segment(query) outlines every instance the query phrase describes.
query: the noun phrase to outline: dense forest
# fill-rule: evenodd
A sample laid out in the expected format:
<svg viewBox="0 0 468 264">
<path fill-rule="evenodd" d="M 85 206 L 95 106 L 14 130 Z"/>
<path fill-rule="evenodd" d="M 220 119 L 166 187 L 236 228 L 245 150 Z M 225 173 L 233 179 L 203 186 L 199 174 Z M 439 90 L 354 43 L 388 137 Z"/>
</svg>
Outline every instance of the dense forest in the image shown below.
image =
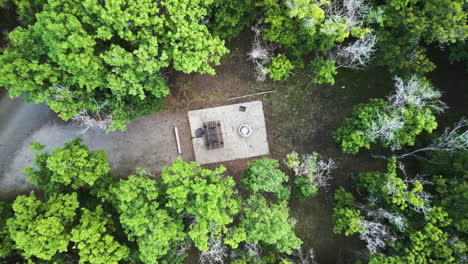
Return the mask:
<svg viewBox="0 0 468 264">
<path fill-rule="evenodd" d="M 63 122 L 78 123 L 86 131 L 97 130 L 126 135 L 127 129 L 144 116 L 172 110 L 197 108 L 196 99 L 208 104 L 223 96 L 186 88 L 200 76 L 212 76 L 238 71 L 249 81 L 228 87 L 232 96 L 275 90 L 264 98 L 272 155 L 244 161 L 235 170 L 226 165 L 205 166 L 179 157 L 161 171 L 153 171 L 133 165 L 133 175 L 123 175 L 113 169 L 106 150 L 96 150 L 77 137 L 58 147 L 49 147 L 40 142 L 28 143 L 35 159 L 23 170 L 33 188 L 0 201 L 0 263 L 302 263 L 360 263 L 383 264 L 468 263 L 468 133 L 466 75 L 468 68 L 468 4 L 463 0 L 128 0 L 0 0 L 0 24 L 3 34 L 0 43 L 0 95 L 19 97 L 27 103 L 46 104 Z M 312 246 L 328 239 L 308 242 L 307 220 L 323 213 L 330 235 L 346 241 L 341 252 L 316 251 Z M 450 71 L 449 65 L 463 69 L 447 78 L 437 71 Z M 442 78 L 459 80 L 460 87 L 445 87 Z M 316 211 L 304 208 L 313 203 L 324 207 Z"/>
</svg>

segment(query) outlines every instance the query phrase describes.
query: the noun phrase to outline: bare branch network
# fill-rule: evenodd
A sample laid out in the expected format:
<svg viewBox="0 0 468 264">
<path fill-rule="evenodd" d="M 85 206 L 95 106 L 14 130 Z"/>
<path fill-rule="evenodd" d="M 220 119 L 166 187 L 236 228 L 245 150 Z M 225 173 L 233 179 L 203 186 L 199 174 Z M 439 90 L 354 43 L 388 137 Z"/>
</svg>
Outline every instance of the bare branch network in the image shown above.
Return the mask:
<svg viewBox="0 0 468 264">
<path fill-rule="evenodd" d="M 215 264 L 220 263 L 220 264 L 224 263 L 224 259 L 227 257 L 227 253 L 228 249 L 226 245 L 224 245 L 220 239 L 210 238 L 209 241 L 209 247 L 208 251 L 204 252 L 201 253 L 199 261 L 202 264 Z"/>
<path fill-rule="evenodd" d="M 265 42 L 261 38 L 261 34 L 263 27 L 261 26 L 262 20 L 260 20 L 253 28 L 252 26 L 252 31 L 254 31 L 254 40 L 252 44 L 252 48 L 248 54 L 248 59 L 254 63 L 255 69 L 257 73 L 257 81 L 265 81 L 268 74 L 268 69 L 264 66 L 270 62 L 273 56 L 273 52 L 274 48 L 273 45 Z"/>
<path fill-rule="evenodd" d="M 87 111 L 84 109 L 77 113 L 78 114 L 72 118 L 72 120 L 78 123 L 85 128 L 83 130 L 81 133 L 85 134 L 88 130 L 92 129 L 107 130 L 112 120 L 110 115 L 106 115 L 102 117 L 97 113 L 93 116 L 89 115 Z"/>
<path fill-rule="evenodd" d="M 292 152 L 293 155 L 297 155 L 297 162 L 292 164 L 291 168 L 297 176 L 301 177 L 305 177 L 309 180 L 309 184 L 313 185 L 317 185 L 317 187 L 326 189 L 330 184 L 332 177 L 332 171 L 338 167 L 335 162 L 331 157 L 327 160 L 318 160 L 318 153 L 310 154 L 300 155 L 294 152 Z"/>
<path fill-rule="evenodd" d="M 393 150 L 398 150 L 402 147 L 397 134 L 401 129 L 403 129 L 407 121 L 401 111 L 397 110 L 402 110 L 410 106 L 416 107 L 418 109 L 429 109 L 436 112 L 443 112 L 447 107 L 445 103 L 440 100 L 442 93 L 433 87 L 427 82 L 415 75 L 413 75 L 406 83 L 400 77 L 395 77 L 395 89 L 394 93 L 387 97 L 387 111 L 376 114 L 375 118 L 372 120 L 368 130 L 362 132 L 374 143 L 380 141 L 387 145 Z"/>
<path fill-rule="evenodd" d="M 443 151 L 447 152 L 452 153 L 460 151 L 468 151 L 468 119 L 463 118 L 455 124 L 454 124 L 453 128 L 446 128 L 441 136 L 437 137 L 431 144 L 425 147 L 421 148 L 415 150 L 398 156 L 397 159 L 405 158 L 411 156 L 415 157 L 419 157 L 419 153 L 430 151 Z"/>
<path fill-rule="evenodd" d="M 434 111 L 438 112 L 442 112 L 448 108 L 446 104 L 440 100 L 442 94 L 439 90 L 435 89 L 427 82 L 425 82 L 415 75 L 413 75 L 406 83 L 400 78 L 396 76 L 394 77 L 395 83 L 395 93 L 387 97 L 388 101 L 389 108 L 394 109 L 403 108 L 409 105 L 413 105 L 420 108 L 428 108 Z"/>
</svg>

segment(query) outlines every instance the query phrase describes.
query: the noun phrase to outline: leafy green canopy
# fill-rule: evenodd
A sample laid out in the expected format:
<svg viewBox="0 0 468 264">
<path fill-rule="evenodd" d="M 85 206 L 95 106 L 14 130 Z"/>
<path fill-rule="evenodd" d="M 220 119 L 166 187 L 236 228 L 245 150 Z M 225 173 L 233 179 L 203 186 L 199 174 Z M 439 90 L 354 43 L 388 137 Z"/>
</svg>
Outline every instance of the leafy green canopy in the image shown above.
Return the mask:
<svg viewBox="0 0 468 264">
<path fill-rule="evenodd" d="M 294 68 L 294 67 L 284 54 L 279 53 L 274 57 L 273 57 L 271 62 L 267 67 L 268 73 L 271 79 L 276 80 L 283 80 L 287 78 L 289 74 Z"/>
<path fill-rule="evenodd" d="M 343 233 L 347 235 L 358 233 L 361 239 L 365 241 L 371 253 L 369 262 L 374 264 L 395 263 L 459 263 L 466 251 L 466 244 L 456 232 L 452 232 L 447 228 L 452 222 L 444 208 L 432 204 L 420 181 L 408 175 L 403 179 L 396 174 L 396 162 L 394 158 L 388 162 L 388 173 L 369 172 L 360 174 L 356 185 L 359 196 L 360 205 L 356 203 L 353 195 L 341 187 L 335 192 L 334 215 L 334 233 Z"/>
<path fill-rule="evenodd" d="M 177 246 L 177 243 L 183 240 L 185 236 L 183 224 L 180 217 L 176 218 L 172 218 L 166 210 L 161 209 L 158 201 L 159 191 L 156 182 L 146 177 L 139 177 L 131 175 L 127 180 L 121 180 L 118 185 L 113 189 L 114 201 L 115 206 L 120 214 L 120 222 L 130 241 L 137 241 L 139 250 L 139 258 L 145 263 L 158 263 L 158 260 L 168 254 L 169 251 Z"/>
<path fill-rule="evenodd" d="M 121 260 L 127 257 L 129 253 L 129 249 L 116 241 L 112 235 L 107 234 L 108 228 L 113 228 L 113 224 L 110 219 L 110 215 L 104 214 L 102 207 L 98 206 L 94 212 L 87 209 L 82 209 L 83 214 L 81 215 L 80 224 L 71 231 L 71 241 L 76 243 L 74 247 L 79 249 L 80 263 L 92 263 L 101 264 L 112 263 L 117 264 Z"/>
<path fill-rule="evenodd" d="M 356 233 L 363 233 L 364 231 L 361 223 L 364 219 L 361 215 L 360 211 L 351 207 L 355 200 L 354 196 L 348 192 L 341 186 L 341 187 L 337 189 L 334 196 L 335 202 L 333 210 L 333 214 L 334 226 L 333 231 L 337 234 L 343 233 L 347 236 Z"/>
<path fill-rule="evenodd" d="M 291 254 L 293 250 L 300 248 L 302 241 L 295 235 L 294 230 L 295 222 L 289 218 L 289 212 L 286 201 L 279 204 L 268 204 L 266 200 L 261 196 L 253 195 L 245 202 L 239 225 L 233 231 L 230 236 L 229 244 L 235 249 L 242 240 L 248 243 L 260 243 L 265 245 L 272 246 L 279 252 L 284 253 Z"/>
<path fill-rule="evenodd" d="M 430 162 L 425 161 L 422 165 L 424 172 L 430 175 L 434 175 L 432 179 L 434 186 L 434 203 L 439 206 L 444 207 L 452 221 L 451 225 L 457 232 L 464 233 L 466 237 L 468 233 L 468 152 L 449 153 L 440 151 L 441 152 L 434 152 L 429 154 L 429 158 Z"/>
<path fill-rule="evenodd" d="M 369 262 L 371 264 L 387 264 L 406 263 L 410 264 L 427 263 L 459 263 L 454 256 L 461 254 L 466 254 L 466 246 L 455 241 L 450 241 L 449 233 L 445 232 L 443 228 L 450 224 L 451 220 L 447 218 L 447 214 L 441 207 L 433 207 L 427 217 L 427 221 L 423 224 L 419 230 L 413 230 L 408 232 L 408 239 L 397 244 L 396 249 L 400 252 L 400 255 L 392 256 L 386 256 L 383 254 L 372 255 Z"/>
<path fill-rule="evenodd" d="M 0 201 L 0 258 L 6 257 L 7 256 L 15 249 L 14 242 L 11 238 L 9 233 L 8 226 L 7 227 L 6 222 L 13 214 L 13 210 L 12 212 L 11 204 L 4 201 Z"/>
<path fill-rule="evenodd" d="M 377 28 L 379 39 L 378 46 L 379 56 L 375 61 L 380 64 L 388 66 L 391 71 L 397 71 L 403 74 L 420 73 L 425 73 L 431 71 L 435 68 L 434 64 L 426 57 L 425 46 L 432 44 L 448 44 L 464 40 L 468 35 L 468 26 L 466 22 L 468 17 L 465 0 L 386 0 L 372 0 L 375 4 L 375 12 L 379 12 L 383 14 L 380 24 Z"/>
<path fill-rule="evenodd" d="M 171 65 L 177 70 L 188 73 L 194 72 L 214 74 L 214 70 L 209 64 L 218 64 L 221 56 L 227 52 L 223 41 L 211 35 L 202 20 L 207 16 L 207 7 L 214 1 L 208 0 L 193 1 L 179 0 L 165 0 L 158 2 L 147 0 L 138 1 L 108 0 L 103 1 L 91 0 L 49 0 L 36 15 L 37 21 L 26 28 L 19 27 L 9 34 L 11 42 L 0 57 L 0 85 L 7 88 L 11 96 L 15 97 L 24 94 L 27 102 L 46 103 L 66 121 L 82 110 L 110 117 L 112 121 L 110 129 L 125 129 L 125 123 L 143 114 L 148 114 L 161 108 L 163 98 L 170 92 L 160 70 Z"/>
<path fill-rule="evenodd" d="M 362 148 L 370 149 L 371 143 L 377 143 L 385 147 L 389 147 L 393 149 L 399 149 L 404 145 L 414 145 L 416 137 L 424 131 L 431 133 L 437 126 L 434 114 L 430 109 L 422 107 L 416 107 L 411 105 L 407 107 L 393 109 L 388 106 L 387 102 L 381 99 L 371 99 L 369 103 L 363 104 L 359 104 L 355 106 L 350 116 L 346 118 L 343 124 L 335 133 L 334 137 L 341 147 L 342 151 L 346 153 L 356 154 Z M 402 127 L 386 127 L 392 120 L 404 120 Z M 377 127 L 381 128 L 379 130 L 375 129 Z"/>
<path fill-rule="evenodd" d="M 262 10 L 264 18 L 263 22 L 265 26 L 262 33 L 262 38 L 273 43 L 286 50 L 294 66 L 300 68 L 305 67 L 305 59 L 312 54 L 320 54 L 324 55 L 337 44 L 342 42 L 351 37 L 355 37 L 360 38 L 370 31 L 361 24 L 353 26 L 351 20 L 341 15 L 327 15 L 325 11 L 331 8 L 332 1 L 294 0 L 282 1 L 284 0 L 261 0 L 256 5 Z M 312 68 L 317 83 L 334 83 L 333 75 L 336 74 L 335 63 L 318 56 L 318 61 L 312 60 Z M 288 63 L 289 61 L 282 60 L 276 62 L 276 64 L 283 63 L 283 66 L 275 66 L 275 69 L 282 68 L 292 68 Z M 275 74 L 275 79 L 284 79 Z M 282 73 L 281 77 L 286 77 Z"/>
<path fill-rule="evenodd" d="M 35 161 L 35 167 L 29 167 L 24 170 L 29 176 L 28 181 L 35 184 L 49 195 L 59 191 L 72 190 L 76 190 L 81 187 L 90 187 L 108 180 L 111 176 L 109 174 L 110 169 L 105 151 L 90 151 L 88 147 L 82 143 L 84 141 L 80 138 L 76 138 L 65 143 L 64 147 L 55 148 L 52 152 L 45 152 L 36 154 Z M 42 150 L 44 146 L 38 143 L 32 143 L 33 151 L 37 151 Z"/>
<path fill-rule="evenodd" d="M 238 192 L 234 189 L 235 183 L 231 177 L 221 177 L 226 168 L 221 166 L 213 171 L 208 169 L 200 168 L 200 165 L 194 162 L 186 163 L 180 157 L 169 167 L 164 169 L 161 175 L 162 180 L 165 185 L 166 191 L 165 196 L 167 200 L 166 207 L 174 210 L 177 215 L 181 215 L 190 222 L 188 235 L 193 241 L 196 247 L 203 251 L 208 251 L 208 241 L 210 237 L 219 238 L 222 234 L 226 234 L 228 230 L 227 226 L 233 222 L 233 217 L 239 210 L 239 205 L 237 200 L 233 196 Z"/>
<path fill-rule="evenodd" d="M 245 186 L 255 194 L 257 193 L 266 192 L 274 193 L 277 199 L 281 201 L 289 199 L 290 195 L 290 191 L 287 186 L 282 185 L 288 181 L 288 176 L 284 172 L 279 169 L 279 164 L 277 160 L 269 158 L 261 158 L 248 164 L 248 167 L 243 176 L 242 184 Z"/>
<path fill-rule="evenodd" d="M 233 38 L 238 36 L 239 34 L 245 27 L 250 26 L 255 18 L 256 13 L 254 0 L 235 0 L 237 1 L 214 0 L 209 9 L 210 13 L 209 23 L 207 25 L 209 29 L 215 36 L 219 36 L 223 38 Z"/>
<path fill-rule="evenodd" d="M 396 206 L 402 210 L 410 206 L 422 208 L 425 204 L 423 199 L 420 194 L 423 190 L 423 186 L 419 180 L 415 180 L 411 182 L 404 181 L 402 178 L 398 177 L 396 169 L 396 160 L 393 156 L 388 162 L 386 173 L 372 172 L 360 173 L 357 185 L 359 190 L 371 195 L 378 196 L 381 200 L 386 201 L 386 204 Z"/>
<path fill-rule="evenodd" d="M 14 216 L 6 221 L 10 235 L 18 249 L 22 250 L 21 254 L 27 258 L 35 257 L 45 260 L 51 260 L 54 255 L 61 252 L 66 252 L 71 238 L 70 230 L 79 205 L 76 193 L 63 195 L 61 194 L 54 195 L 48 200 L 44 202 L 38 200 L 33 192 L 28 196 L 21 196 L 17 197 L 12 206 L 14 212 Z"/>
</svg>

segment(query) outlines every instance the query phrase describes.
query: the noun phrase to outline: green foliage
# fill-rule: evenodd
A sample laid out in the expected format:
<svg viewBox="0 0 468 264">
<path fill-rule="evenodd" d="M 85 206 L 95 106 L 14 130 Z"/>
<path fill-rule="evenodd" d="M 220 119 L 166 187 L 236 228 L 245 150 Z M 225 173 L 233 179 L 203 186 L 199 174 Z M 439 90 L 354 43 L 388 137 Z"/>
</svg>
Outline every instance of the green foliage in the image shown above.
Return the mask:
<svg viewBox="0 0 468 264">
<path fill-rule="evenodd" d="M 449 46 L 449 59 L 450 63 L 465 63 L 465 70 L 468 71 L 468 45 L 466 41 L 459 41 Z"/>
<path fill-rule="evenodd" d="M 401 108 L 390 108 L 384 100 L 380 99 L 371 99 L 369 103 L 355 106 L 350 116 L 346 118 L 343 124 L 335 133 L 334 138 L 340 144 L 342 151 L 346 153 L 355 154 L 362 148 L 369 149 L 371 143 L 375 142 L 385 147 L 389 147 L 393 149 L 400 149 L 404 145 L 413 146 L 417 136 L 424 131 L 430 133 L 438 126 L 433 111 L 428 108 L 411 105 Z M 385 123 L 395 119 L 403 120 L 404 124 L 401 128 L 390 128 L 377 132 L 373 131 L 373 125 L 377 126 L 381 126 Z"/>
<path fill-rule="evenodd" d="M 146 177 L 129 176 L 127 180 L 121 180 L 118 185 L 114 188 L 113 192 L 115 199 L 114 203 L 120 215 L 120 222 L 130 240 L 137 241 L 139 249 L 139 258 L 145 263 L 158 263 L 158 260 L 168 254 L 171 249 L 174 249 L 178 242 L 184 240 L 185 234 L 183 231 L 184 226 L 180 218 L 172 218 L 166 210 L 160 208 L 158 201 L 159 191 L 156 182 Z"/>
<path fill-rule="evenodd" d="M 242 30 L 247 27 L 250 26 L 255 18 L 256 13 L 254 0 L 242 0 L 234 1 L 214 0 L 213 4 L 210 7 L 210 21 L 207 26 L 214 35 L 223 38 L 229 39 L 237 37 Z"/>
<path fill-rule="evenodd" d="M 261 158 L 248 164 L 248 167 L 243 176 L 242 184 L 245 186 L 255 194 L 262 192 L 269 192 L 274 193 L 277 199 L 281 201 L 288 200 L 290 196 L 290 192 L 288 188 L 282 184 L 288 182 L 288 176 L 283 172 L 279 168 L 279 164 L 277 160 L 269 158 Z"/>
<path fill-rule="evenodd" d="M 80 220 L 80 224 L 71 231 L 71 241 L 76 243 L 74 247 L 79 249 L 80 263 L 113 263 L 117 264 L 121 260 L 127 257 L 129 252 L 128 248 L 119 244 L 114 238 L 113 236 L 108 234 L 109 227 L 113 225 L 109 215 L 105 215 L 101 206 L 98 206 L 94 212 L 86 209 L 82 209 L 83 213 Z"/>
<path fill-rule="evenodd" d="M 312 185 L 310 180 L 304 177 L 297 177 L 294 182 L 295 186 L 299 191 L 301 200 L 302 199 L 306 199 L 310 197 L 314 197 L 316 196 L 318 192 L 318 188 L 317 184 L 312 183 Z"/>
<path fill-rule="evenodd" d="M 277 81 L 286 79 L 291 71 L 295 68 L 294 67 L 284 54 L 279 53 L 274 58 L 273 56 L 271 63 L 266 67 L 268 71 L 268 76 L 272 79 Z"/>
<path fill-rule="evenodd" d="M 320 24 L 325 20 L 325 12 L 317 2 L 308 0 L 296 0 L 291 4 L 296 7 L 289 9 L 283 1 L 271 0 L 262 0 L 257 5 L 262 8 L 265 17 L 264 22 L 267 26 L 262 34 L 262 38 L 277 44 L 281 47 L 285 48 L 294 56 L 298 58 L 316 47 L 312 41 L 316 38 L 316 34 L 319 30 Z M 316 22 L 308 28 L 301 25 L 302 20 L 310 19 Z"/>
<path fill-rule="evenodd" d="M 458 242 L 453 243 L 449 242 L 449 234 L 441 229 L 450 223 L 450 219 L 447 218 L 447 214 L 441 207 L 433 207 L 428 215 L 428 219 L 421 230 L 416 230 L 410 233 L 408 242 L 404 244 L 400 244 L 399 249 L 405 254 L 402 256 L 389 256 L 389 257 L 382 255 L 372 256 L 369 263 L 377 264 L 392 263 L 407 263 L 411 264 L 422 263 L 456 263 L 455 254 L 459 253 L 466 254 L 466 248 Z M 465 252 L 457 252 L 458 249 L 465 250 Z"/>
<path fill-rule="evenodd" d="M 166 206 L 187 219 L 190 223 L 188 234 L 193 241 L 196 247 L 203 251 L 208 251 L 208 239 L 211 237 L 218 237 L 228 232 L 227 225 L 233 222 L 233 216 L 238 212 L 239 208 L 238 202 L 234 197 L 237 192 L 232 188 L 236 185 L 231 177 L 221 177 L 226 168 L 221 166 L 213 171 L 208 169 L 201 168 L 196 162 L 186 163 L 179 157 L 171 166 L 164 169 L 161 175 L 162 180 L 165 185 L 166 191 L 165 196 L 167 200 Z"/>
<path fill-rule="evenodd" d="M 12 0 L 16 8 L 17 16 L 18 14 L 18 19 L 21 24 L 25 26 L 29 25 L 35 22 L 35 14 L 40 12 L 42 9 L 43 5 L 47 3 L 47 1 L 45 0 Z M 0 6 L 1 6 L 5 5 L 0 1 Z M 8 0 L 4 0 L 5 3 L 10 1 Z"/>
<path fill-rule="evenodd" d="M 29 167 L 24 170 L 29 176 L 28 181 L 35 184 L 49 195 L 59 191 L 63 191 L 69 188 L 75 190 L 81 187 L 91 187 L 97 182 L 104 181 L 111 176 L 109 174 L 110 169 L 105 151 L 90 151 L 88 147 L 82 143 L 83 141 L 80 137 L 65 143 L 64 148 L 55 148 L 51 153 L 47 152 L 36 154 L 35 163 L 35 167 Z M 33 143 L 33 150 L 39 150 L 44 147 L 38 143 Z"/>
<path fill-rule="evenodd" d="M 303 155 L 299 156 L 299 153 L 293 152 L 286 155 L 286 166 L 291 169 L 296 177 L 294 184 L 296 188 L 299 192 L 299 196 L 301 200 L 316 196 L 318 189 L 318 185 L 315 179 L 315 174 L 317 171 L 316 162 L 317 164 L 318 153 L 315 152 L 309 155 Z"/>
<path fill-rule="evenodd" d="M 0 259 L 9 255 L 15 248 L 14 243 L 10 236 L 6 222 L 13 214 L 12 207 L 11 209 L 11 204 L 3 201 L 0 201 Z"/>
<path fill-rule="evenodd" d="M 302 69 L 305 65 L 304 59 L 314 54 L 315 58 L 311 62 L 311 67 L 315 76 L 314 81 L 319 84 L 324 83 L 334 83 L 334 76 L 336 73 L 335 62 L 327 60 L 322 57 L 338 43 L 343 42 L 350 37 L 352 32 L 354 37 L 362 37 L 370 30 L 361 25 L 351 25 L 349 19 L 342 16 L 326 15 L 325 10 L 329 9 L 332 3 L 328 1 L 296 0 L 289 1 L 267 0 L 263 0 L 256 3 L 263 13 L 265 27 L 261 35 L 264 40 L 272 42 L 287 52 L 288 57 L 292 58 L 292 66 Z M 286 77 L 286 70 L 281 70 L 282 75 L 277 74 L 273 79 L 278 80 Z"/>
<path fill-rule="evenodd" d="M 383 200 L 387 201 L 388 204 L 392 204 L 402 209 L 404 209 L 410 206 L 422 208 L 424 206 L 424 202 L 422 198 L 419 194 L 423 191 L 423 187 L 419 180 L 415 180 L 411 182 L 406 182 L 401 178 L 397 176 L 396 167 L 396 158 L 392 157 L 389 161 L 387 167 L 387 173 L 372 172 L 360 173 L 357 185 L 360 190 L 376 196 Z"/>
<path fill-rule="evenodd" d="M 302 242 L 294 233 L 295 222 L 289 219 L 289 212 L 286 202 L 283 202 L 279 204 L 268 204 L 262 196 L 252 196 L 244 203 L 244 209 L 241 216 L 239 225 L 235 228 L 234 233 L 245 233 L 247 243 L 259 243 L 272 246 L 279 252 L 284 253 L 291 254 L 293 250 L 300 248 Z"/>
<path fill-rule="evenodd" d="M 318 84 L 327 83 L 334 85 L 334 77 L 337 73 L 335 66 L 335 62 L 330 60 L 323 59 L 322 57 L 318 57 L 312 61 L 311 65 L 313 69 L 314 75 L 314 82 Z"/>
<path fill-rule="evenodd" d="M 342 186 L 337 189 L 334 196 L 335 200 L 334 199 L 335 205 L 333 211 L 334 226 L 333 231 L 337 234 L 343 233 L 347 236 L 357 233 L 361 233 L 364 232 L 361 222 L 365 218 L 360 214 L 360 210 L 349 208 L 353 203 L 355 199 L 353 195 L 346 191 Z"/>
<path fill-rule="evenodd" d="M 47 201 L 43 202 L 37 199 L 33 191 L 29 196 L 18 196 L 12 206 L 14 212 L 14 216 L 6 221 L 9 231 L 11 237 L 15 243 L 17 249 L 22 250 L 21 254 L 28 259 L 34 256 L 40 259 L 47 260 L 51 260 L 54 255 L 61 252 L 66 252 L 71 237 L 70 232 L 71 226 L 79 206 L 76 193 L 62 195 L 58 194 L 51 196 Z"/>
<path fill-rule="evenodd" d="M 384 113 L 387 106 L 386 102 L 381 99 L 371 99 L 369 103 L 365 104 L 359 104 L 355 106 L 350 116 L 346 118 L 343 124 L 335 133 L 334 138 L 339 144 L 343 152 L 353 154 L 355 154 L 362 148 L 370 149 L 371 139 L 365 133 L 370 127 L 372 121 L 374 120 L 377 113 Z"/>
<path fill-rule="evenodd" d="M 428 60 L 423 47 L 432 44 L 446 44 L 464 40 L 468 35 L 467 14 L 464 8 L 465 0 L 432 0 L 392 1 L 378 1 L 374 0 L 377 9 L 383 11 L 383 17 L 378 31 L 379 40 L 378 44 L 379 56 L 375 61 L 382 65 L 388 66 L 391 71 L 397 71 L 402 73 L 409 74 L 416 72 L 421 73 L 432 71 L 435 67 L 433 63 Z"/>
<path fill-rule="evenodd" d="M 468 234 L 468 152 L 450 153 L 440 151 L 430 153 L 430 162 L 425 162 L 423 165 L 425 173 L 429 173 L 430 175 L 434 175 L 432 181 L 435 187 L 434 192 L 435 198 L 433 199 L 436 204 L 444 208 L 452 220 L 451 226 L 455 227 L 455 230 L 461 233 Z"/>
<path fill-rule="evenodd" d="M 200 23 L 207 15 L 207 9 L 212 1 L 197 1 L 167 0 L 156 2 L 148 0 L 138 1 L 104 1 L 90 0 L 83 2 L 75 0 L 49 0 L 36 15 L 37 21 L 26 28 L 19 27 L 10 33 L 9 38 L 12 42 L 0 57 L 0 63 L 5 66 L 0 68 L 0 85 L 7 88 L 11 96 L 16 97 L 24 93 L 26 102 L 46 103 L 66 121 L 82 110 L 110 118 L 112 122 L 109 130 L 118 129 L 125 130 L 125 123 L 141 115 L 151 113 L 161 108 L 163 99 L 170 91 L 161 73 L 162 69 L 171 65 L 177 70 L 187 73 L 196 72 L 214 74 L 211 64 L 219 64 L 220 57 L 227 52 L 223 41 L 211 35 L 205 25 Z"/>
</svg>

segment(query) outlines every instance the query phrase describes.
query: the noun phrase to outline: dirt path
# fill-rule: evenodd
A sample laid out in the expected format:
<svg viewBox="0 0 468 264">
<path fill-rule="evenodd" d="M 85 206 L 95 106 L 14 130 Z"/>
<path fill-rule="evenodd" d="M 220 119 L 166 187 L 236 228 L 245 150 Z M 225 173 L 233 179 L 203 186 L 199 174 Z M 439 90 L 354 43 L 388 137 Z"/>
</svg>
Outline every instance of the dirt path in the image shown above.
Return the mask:
<svg viewBox="0 0 468 264">
<path fill-rule="evenodd" d="M 22 169 L 33 164 L 33 154 L 29 152 L 28 142 L 40 142 L 50 149 L 61 146 L 66 142 L 77 136 L 82 137 L 87 145 L 94 150 L 105 149 L 113 172 L 123 176 L 129 175 L 138 167 L 148 168 L 152 172 L 159 172 L 163 168 L 171 164 L 178 157 L 177 152 L 173 127 L 178 126 L 181 141 L 182 157 L 187 161 L 193 160 L 193 151 L 191 146 L 187 115 L 185 111 L 162 111 L 150 116 L 144 116 L 130 124 L 125 133 L 119 132 L 106 133 L 101 131 L 92 130 L 82 134 L 83 129 L 77 125 L 61 121 L 44 105 L 32 105 L 24 104 L 21 99 L 11 100 L 3 97 L 0 105 L 1 121 L 0 133 L 1 151 L 0 175 L 1 197 L 6 198 L 29 190 L 33 187 L 27 183 Z"/>
</svg>

